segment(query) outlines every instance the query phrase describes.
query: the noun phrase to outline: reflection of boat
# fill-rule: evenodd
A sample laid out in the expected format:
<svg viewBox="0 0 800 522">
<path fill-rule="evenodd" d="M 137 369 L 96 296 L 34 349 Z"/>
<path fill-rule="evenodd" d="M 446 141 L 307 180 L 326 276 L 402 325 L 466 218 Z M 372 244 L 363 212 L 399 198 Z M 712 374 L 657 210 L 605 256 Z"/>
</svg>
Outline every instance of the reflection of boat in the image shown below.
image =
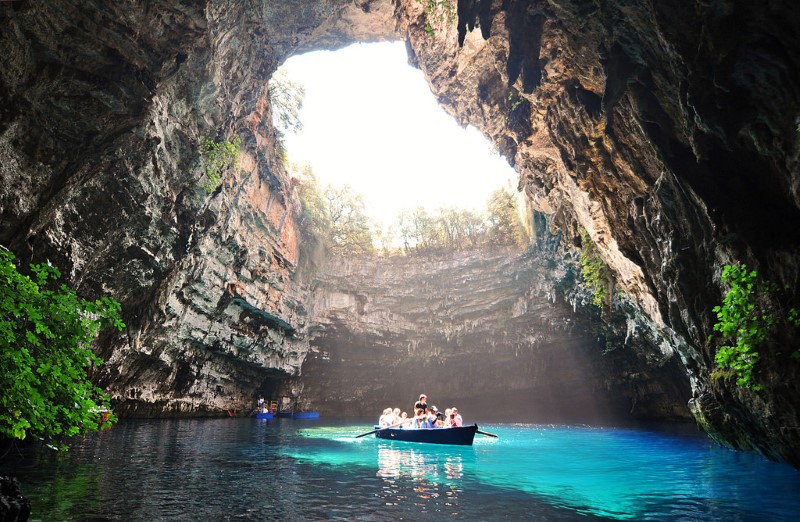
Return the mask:
<svg viewBox="0 0 800 522">
<path fill-rule="evenodd" d="M 477 425 L 446 428 L 420 429 L 408 429 L 390 428 L 380 429 L 380 426 L 375 426 L 375 437 L 383 439 L 411 442 L 440 444 L 461 445 L 472 445 L 475 434 L 478 429 Z"/>
<path fill-rule="evenodd" d="M 402 477 L 422 478 L 435 484 L 449 480 L 454 480 L 462 478 L 463 474 L 462 454 L 450 454 L 444 449 L 440 450 L 409 445 L 382 444 L 377 447 L 379 468 L 377 476 L 387 479 L 396 479 Z"/>
<path fill-rule="evenodd" d="M 318 419 L 320 416 L 319 412 L 314 411 L 306 412 L 279 411 L 278 417 L 282 418 L 305 419 Z"/>
<path fill-rule="evenodd" d="M 254 415 L 256 419 L 273 419 L 274 417 L 273 413 L 268 411 L 264 411 L 266 412 L 262 412 L 256 413 Z"/>
</svg>

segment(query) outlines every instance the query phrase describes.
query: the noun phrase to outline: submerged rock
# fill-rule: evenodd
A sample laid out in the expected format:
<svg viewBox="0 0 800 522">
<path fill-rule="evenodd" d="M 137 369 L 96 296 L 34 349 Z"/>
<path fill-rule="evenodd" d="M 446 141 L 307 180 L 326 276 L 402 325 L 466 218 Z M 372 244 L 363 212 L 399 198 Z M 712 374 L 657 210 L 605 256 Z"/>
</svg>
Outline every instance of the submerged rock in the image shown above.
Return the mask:
<svg viewBox="0 0 800 522">
<path fill-rule="evenodd" d="M 12 477 L 0 476 L 0 521 L 7 522 L 24 522 L 29 519 L 31 512 L 31 504 L 30 500 L 23 496 L 20 490 L 18 480 Z"/>
</svg>

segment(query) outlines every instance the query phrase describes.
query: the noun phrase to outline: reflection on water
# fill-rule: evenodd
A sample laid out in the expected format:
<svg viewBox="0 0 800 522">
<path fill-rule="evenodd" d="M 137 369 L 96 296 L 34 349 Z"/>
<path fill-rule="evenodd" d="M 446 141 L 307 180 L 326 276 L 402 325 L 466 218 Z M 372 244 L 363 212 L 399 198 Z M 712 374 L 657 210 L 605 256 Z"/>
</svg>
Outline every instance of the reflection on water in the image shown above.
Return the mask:
<svg viewBox="0 0 800 522">
<path fill-rule="evenodd" d="M 378 447 L 378 459 L 379 469 L 377 475 L 386 478 L 413 477 L 423 477 L 437 482 L 442 479 L 458 479 L 462 478 L 464 468 L 461 454 L 445 454 L 442 462 L 440 453 L 428 452 L 413 448 L 397 448 L 383 445 Z"/>
<path fill-rule="evenodd" d="M 419 508 L 421 512 L 426 512 L 432 500 L 438 502 L 439 508 L 447 508 L 454 515 L 459 514 L 457 510 L 459 495 L 462 490 L 461 480 L 465 471 L 461 454 L 443 454 L 433 451 L 427 451 L 411 447 L 398 447 L 381 442 L 378 448 L 378 471 L 375 475 L 385 480 L 381 495 L 387 505 L 397 505 L 401 502 L 409 502 Z M 413 484 L 414 499 L 405 498 L 406 487 L 402 486 L 400 480 L 405 486 L 410 480 Z"/>
</svg>

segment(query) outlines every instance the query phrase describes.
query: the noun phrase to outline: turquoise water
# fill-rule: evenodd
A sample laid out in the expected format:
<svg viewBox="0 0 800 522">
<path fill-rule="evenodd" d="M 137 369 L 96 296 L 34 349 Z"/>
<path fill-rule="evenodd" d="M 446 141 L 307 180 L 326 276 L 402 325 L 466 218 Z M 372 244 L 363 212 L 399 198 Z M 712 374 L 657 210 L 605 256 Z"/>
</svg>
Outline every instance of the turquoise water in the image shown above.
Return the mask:
<svg viewBox="0 0 800 522">
<path fill-rule="evenodd" d="M 202 516 L 210 520 L 421 520 L 437 514 L 458 516 L 470 520 L 797 520 L 800 512 L 800 471 L 748 453 L 734 452 L 715 446 L 692 427 L 638 429 L 504 424 L 480 426 L 500 438 L 477 435 L 473 447 L 427 445 L 353 437 L 370 430 L 372 424 L 355 421 L 258 421 L 247 419 L 123 422 L 110 431 L 89 437 L 60 460 L 43 459 L 28 465 L 5 458 L 0 464 L 0 473 L 14 473 L 34 505 L 34 520 L 189 520 Z"/>
</svg>

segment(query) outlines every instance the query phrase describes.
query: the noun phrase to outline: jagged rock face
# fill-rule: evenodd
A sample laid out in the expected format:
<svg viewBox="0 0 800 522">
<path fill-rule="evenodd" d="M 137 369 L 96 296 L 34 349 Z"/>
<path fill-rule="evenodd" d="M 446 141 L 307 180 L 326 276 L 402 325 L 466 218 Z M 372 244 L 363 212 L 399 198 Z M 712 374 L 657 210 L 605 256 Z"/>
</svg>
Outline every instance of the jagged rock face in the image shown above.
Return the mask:
<svg viewBox="0 0 800 522">
<path fill-rule="evenodd" d="M 299 407 L 318 410 L 327 415 L 379 415 L 384 406 L 400 407 L 410 413 L 417 396 L 424 391 L 440 410 L 455 404 L 469 418 L 538 421 L 592 421 L 627 418 L 688 419 L 689 387 L 679 360 L 667 346 L 664 354 L 654 347 L 653 332 L 626 328 L 618 338 L 608 333 L 598 313 L 574 313 L 575 308 L 587 312 L 594 308 L 573 293 L 575 273 L 573 265 L 541 252 L 519 253 L 513 249 L 498 248 L 452 253 L 441 256 L 362 260 L 332 259 L 318 275 L 310 307 L 315 322 L 311 338 L 312 352 L 304 363 L 302 376 L 290 385 L 302 391 Z"/>
<path fill-rule="evenodd" d="M 742 261 L 786 290 L 785 301 L 797 304 L 799 196 L 797 115 L 800 109 L 796 29 L 800 14 L 798 6 L 784 2 L 757 4 L 661 2 L 651 3 L 573 1 L 513 2 L 477 0 L 458 2 L 457 20 L 451 23 L 436 22 L 436 17 L 410 5 L 407 11 L 411 46 L 439 101 L 459 120 L 485 130 L 520 172 L 521 185 L 535 208 L 549 214 L 559 229 L 577 239 L 579 226 L 587 231 L 617 275 L 619 285 L 680 352 L 694 389 L 693 411 L 703 427 L 718 440 L 739 448 L 753 448 L 771 457 L 800 464 L 798 365 L 788 357 L 797 345 L 797 331 L 781 331 L 763 348 L 758 378 L 766 388 L 758 395 L 710 378 L 718 342 L 713 339 L 711 308 L 722 301 L 721 265 Z"/>
<path fill-rule="evenodd" d="M 782 344 L 764 347 L 759 377 L 766 389 L 757 395 L 709 378 L 714 354 L 711 308 L 721 300 L 720 266 L 742 260 L 787 291 L 789 302 L 797 305 L 800 181 L 796 119 L 800 109 L 797 27 L 800 7 L 790 2 L 710 3 L 563 0 L 533 1 L 463 0 L 431 9 L 418 0 L 294 1 L 187 3 L 164 0 L 135 6 L 101 2 L 0 2 L 0 50 L 5 58 L 0 73 L 0 241 L 25 261 L 50 258 L 84 294 L 111 293 L 123 303 L 127 333 L 102 339 L 98 347 L 110 361 L 100 377 L 128 414 L 216 412 L 241 405 L 275 376 L 296 375 L 308 346 L 307 281 L 297 237 L 290 186 L 275 153 L 267 84 L 278 64 L 294 53 L 366 40 L 405 38 L 413 61 L 424 71 L 439 102 L 463 123 L 473 124 L 491 138 L 520 173 L 521 186 L 533 206 L 572 239 L 585 229 L 617 275 L 619 286 L 680 357 L 692 384 L 694 415 L 717 440 L 800 465 L 798 365 L 783 346 L 798 346 L 796 332 L 780 332 Z M 238 173 L 227 173 L 221 190 L 209 196 L 200 189 L 199 145 L 204 138 L 226 139 L 236 133 L 245 141 Z"/>
<path fill-rule="evenodd" d="M 304 330 L 303 289 L 295 280 L 298 248 L 290 190 L 280 162 L 276 161 L 267 83 L 285 51 L 272 45 L 276 26 L 286 31 L 281 45 L 289 45 L 308 21 L 315 27 L 331 19 L 361 37 L 370 34 L 347 10 L 362 11 L 346 4 L 309 6 L 306 19 L 287 17 L 291 3 L 267 3 L 254 25 L 251 12 L 231 3 L 181 5 L 164 2 L 139 7 L 67 1 L 42 9 L 34 5 L 7 3 L 0 6 L 3 28 L 0 47 L 7 58 L 2 69 L 0 140 L 0 243 L 11 247 L 23 261 L 49 259 L 69 273 L 68 278 L 85 295 L 109 292 L 123 303 L 126 334 L 101 341 L 103 355 L 109 360 L 101 376 L 122 414 L 134 415 L 217 412 L 249 405 L 254 391 L 272 373 L 284 376 L 298 373 L 307 345 L 300 333 Z M 210 196 L 201 188 L 200 145 L 206 138 L 229 140 L 236 132 L 245 142 L 237 171 L 226 173 L 222 188 Z M 348 40 L 331 29 L 323 32 L 330 42 Z"/>
</svg>

